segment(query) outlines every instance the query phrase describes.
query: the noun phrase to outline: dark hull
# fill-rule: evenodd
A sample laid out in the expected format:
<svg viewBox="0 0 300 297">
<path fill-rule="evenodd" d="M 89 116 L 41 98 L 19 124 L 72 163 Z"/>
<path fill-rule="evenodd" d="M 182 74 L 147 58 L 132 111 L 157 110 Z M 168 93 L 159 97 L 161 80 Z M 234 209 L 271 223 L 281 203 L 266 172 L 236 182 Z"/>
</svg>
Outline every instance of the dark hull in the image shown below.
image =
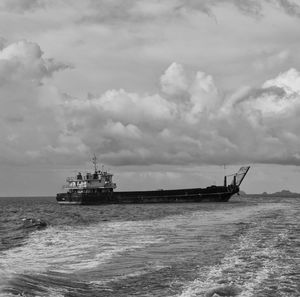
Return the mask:
<svg viewBox="0 0 300 297">
<path fill-rule="evenodd" d="M 222 186 L 212 186 L 205 188 L 184 189 L 170 190 L 142 191 L 110 192 L 100 193 L 59 193 L 56 198 L 59 204 L 81 204 L 88 205 L 111 204 L 129 204 L 152 203 L 175 203 L 198 202 L 226 202 L 235 194 L 239 192 L 239 187 L 235 186 L 228 187 Z"/>
</svg>

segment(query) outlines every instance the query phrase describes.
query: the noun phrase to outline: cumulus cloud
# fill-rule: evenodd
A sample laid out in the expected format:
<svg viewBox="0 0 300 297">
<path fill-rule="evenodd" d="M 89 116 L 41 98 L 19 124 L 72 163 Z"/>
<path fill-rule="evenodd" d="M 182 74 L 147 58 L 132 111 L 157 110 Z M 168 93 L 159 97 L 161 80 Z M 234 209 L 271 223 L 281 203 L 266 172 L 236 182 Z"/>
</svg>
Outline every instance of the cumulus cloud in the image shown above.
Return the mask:
<svg viewBox="0 0 300 297">
<path fill-rule="evenodd" d="M 187 75 L 181 65 L 173 63 L 160 78 L 162 94 L 142 95 L 135 93 L 129 93 L 124 90 L 111 90 L 100 96 L 91 96 L 87 99 L 79 99 L 67 101 L 63 107 L 69 126 L 70 133 L 79 138 L 90 150 L 98 153 L 104 162 L 115 165 L 175 164 L 215 164 L 255 162 L 263 163 L 300 164 L 299 153 L 299 125 L 297 119 L 300 109 L 300 96 L 299 91 L 296 87 L 300 74 L 293 69 L 281 74 L 274 79 L 266 81 L 259 89 L 246 88 L 230 96 L 224 96 L 218 89 L 211 75 L 206 74 L 200 71 L 193 75 Z M 182 102 L 178 100 L 178 96 L 184 94 L 185 98 Z M 179 84 L 178 89 L 175 82 Z"/>
<path fill-rule="evenodd" d="M 37 84 L 40 84 L 44 78 L 51 76 L 54 72 L 68 68 L 70 66 L 52 59 L 46 59 L 42 57 L 43 53 L 38 45 L 34 43 L 23 40 L 13 43 L 7 45 L 0 50 L 0 84 L 8 81 L 15 80 L 29 80 Z"/>
<path fill-rule="evenodd" d="M 296 69 L 292 68 L 291 69 L 285 72 L 278 75 L 275 79 L 271 79 L 267 81 L 263 84 L 263 88 L 266 88 L 274 86 L 284 90 L 287 94 L 291 95 L 300 93 L 300 73 Z"/>
<path fill-rule="evenodd" d="M 193 76 L 186 73 L 181 65 L 177 63 L 172 63 L 167 69 L 160 79 L 161 87 L 162 90 L 165 94 L 169 95 L 172 100 L 177 100 L 177 104 L 185 104 L 192 105 L 190 116 L 194 115 L 205 110 L 207 111 L 211 111 L 216 108 L 219 103 L 220 98 L 218 89 L 215 84 L 212 76 L 200 71 L 199 71 Z"/>
<path fill-rule="evenodd" d="M 12 43 L 5 42 L 0 51 L 0 97 L 1 101 L 0 118 L 1 127 L 0 134 L 1 138 L 0 147 L 0 161 L 3 163 L 9 163 L 26 164 L 33 160 L 46 161 L 51 151 L 51 147 L 59 145 L 64 129 L 64 124 L 61 120 L 62 115 L 60 110 L 59 105 L 62 100 L 58 90 L 46 81 L 56 72 L 68 68 L 68 65 L 51 59 L 47 59 L 43 57 L 43 53 L 37 44 L 23 40 Z M 73 144 L 69 146 L 71 148 Z"/>
<path fill-rule="evenodd" d="M 32 159 L 39 157 L 44 160 L 48 156 L 41 152 L 49 150 L 49 144 L 54 145 L 60 142 L 60 132 L 64 127 L 60 118 L 61 114 L 58 106 L 61 99 L 61 96 L 56 88 L 47 83 L 46 79 L 50 77 L 57 71 L 67 68 L 69 66 L 51 59 L 47 59 L 43 57 L 43 53 L 37 44 L 23 40 L 13 43 L 6 43 L 0 51 L 0 97 L 1 101 L 0 118 L 1 128 L 0 133 L 1 137 L 0 148 L 2 162 L 10 162 L 25 163 Z"/>
<path fill-rule="evenodd" d="M 160 81 L 162 89 L 162 91 L 168 94 L 172 95 L 185 92 L 187 91 L 187 80 L 186 75 L 181 65 L 176 63 L 172 63 L 168 68 L 162 76 L 161 75 Z"/>
<path fill-rule="evenodd" d="M 300 124 L 298 120 L 300 113 L 300 73 L 294 68 L 266 81 L 256 88 L 244 87 L 231 94 L 224 94 L 211 75 L 202 71 L 190 71 L 177 63 L 172 63 L 158 79 L 160 83 L 160 91 L 152 94 L 141 94 L 124 90 L 109 90 L 100 95 L 90 95 L 86 98 L 78 98 L 61 93 L 48 79 L 56 72 L 69 66 L 51 59 L 46 59 L 38 44 L 23 41 L 12 43 L 4 43 L 0 52 L 0 94 L 2 107 L 0 111 L 1 133 L 0 149 L 2 162 L 13 160 L 20 163 L 34 160 L 38 162 L 83 162 L 90 153 L 96 153 L 104 163 L 112 165 L 150 165 L 154 164 L 181 165 L 196 165 L 207 164 L 216 165 L 252 162 L 286 164 L 300 164 Z"/>
</svg>

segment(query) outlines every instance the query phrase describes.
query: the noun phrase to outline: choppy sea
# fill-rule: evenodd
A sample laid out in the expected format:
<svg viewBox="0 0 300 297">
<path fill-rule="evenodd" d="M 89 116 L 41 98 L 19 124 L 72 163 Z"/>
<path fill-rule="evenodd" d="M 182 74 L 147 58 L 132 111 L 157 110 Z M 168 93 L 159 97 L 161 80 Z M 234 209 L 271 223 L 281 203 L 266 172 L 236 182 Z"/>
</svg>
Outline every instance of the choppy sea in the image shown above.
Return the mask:
<svg viewBox="0 0 300 297">
<path fill-rule="evenodd" d="M 176 296 L 181 297 L 204 296 L 256 296 L 277 296 L 300 297 L 300 198 L 250 198 L 236 196 L 226 203 L 208 203 L 85 206 L 58 205 L 54 198 L 0 198 L 0 296 L 62 296 L 66 297 L 93 296 L 123 297 L 130 296 Z"/>
</svg>

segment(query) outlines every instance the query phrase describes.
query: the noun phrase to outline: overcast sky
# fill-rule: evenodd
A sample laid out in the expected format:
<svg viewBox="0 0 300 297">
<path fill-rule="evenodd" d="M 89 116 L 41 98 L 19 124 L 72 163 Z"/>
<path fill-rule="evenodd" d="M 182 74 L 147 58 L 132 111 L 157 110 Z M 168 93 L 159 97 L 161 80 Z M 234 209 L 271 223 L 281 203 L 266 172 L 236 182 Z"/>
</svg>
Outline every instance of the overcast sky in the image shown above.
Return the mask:
<svg viewBox="0 0 300 297">
<path fill-rule="evenodd" d="M 0 196 L 27 195 L 56 195 L 66 178 L 77 170 L 85 171 L 91 167 L 89 163 L 94 152 L 105 166 L 113 171 L 119 189 L 147 189 L 194 187 L 222 183 L 223 172 L 230 173 L 238 169 L 240 165 L 252 165 L 251 169 L 241 188 L 249 193 L 272 192 L 283 189 L 300 192 L 300 6 L 294 0 L 201 0 L 0 0 Z"/>
</svg>

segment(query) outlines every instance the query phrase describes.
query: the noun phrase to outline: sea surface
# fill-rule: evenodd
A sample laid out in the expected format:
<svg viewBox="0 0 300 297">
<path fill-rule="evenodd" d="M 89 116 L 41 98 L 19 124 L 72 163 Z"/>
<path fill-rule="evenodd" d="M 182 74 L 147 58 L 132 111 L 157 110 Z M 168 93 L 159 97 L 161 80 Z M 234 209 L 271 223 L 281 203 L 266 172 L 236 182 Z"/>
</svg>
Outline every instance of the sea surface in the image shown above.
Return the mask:
<svg viewBox="0 0 300 297">
<path fill-rule="evenodd" d="M 0 198 L 0 296 L 47 296 L 60 297 L 99 296 L 103 297 L 150 296 L 164 297 L 169 296 L 187 297 L 198 296 L 237 296 L 274 297 L 279 296 L 300 297 L 300 198 L 282 198 L 242 197 L 236 196 L 226 203 L 207 203 L 83 206 L 57 205 L 54 198 L 35 197 L 31 198 Z"/>
</svg>

